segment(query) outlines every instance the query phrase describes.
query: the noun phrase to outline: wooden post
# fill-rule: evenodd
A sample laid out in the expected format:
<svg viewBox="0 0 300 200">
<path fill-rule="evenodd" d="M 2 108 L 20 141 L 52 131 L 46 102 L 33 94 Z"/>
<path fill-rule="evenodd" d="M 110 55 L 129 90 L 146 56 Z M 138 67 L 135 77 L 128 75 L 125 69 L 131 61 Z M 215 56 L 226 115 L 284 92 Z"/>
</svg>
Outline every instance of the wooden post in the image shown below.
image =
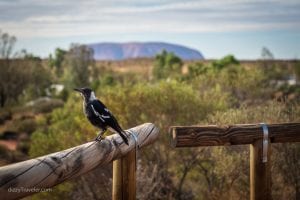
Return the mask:
<svg viewBox="0 0 300 200">
<path fill-rule="evenodd" d="M 136 198 L 136 154 L 137 153 L 135 148 L 134 147 L 122 160 L 122 165 L 123 187 L 123 199 L 126 200 L 135 200 Z"/>
<path fill-rule="evenodd" d="M 122 169 L 122 159 L 118 159 L 118 160 L 113 161 L 113 175 L 112 192 L 112 199 L 115 200 L 122 200 L 123 198 L 122 186 L 123 182 Z"/>
<path fill-rule="evenodd" d="M 135 200 L 136 198 L 136 149 L 133 149 L 125 156 L 120 159 L 114 161 L 113 164 L 113 189 L 112 193 L 113 200 Z"/>
<path fill-rule="evenodd" d="M 85 173 L 97 167 L 105 165 L 128 154 L 131 150 L 135 149 L 136 142 L 140 148 L 152 143 L 158 138 L 159 130 L 154 124 L 146 123 L 139 126 L 127 130 L 129 145 L 124 144 L 122 138 L 117 134 L 112 135 L 99 142 L 93 141 L 69 149 L 26 161 L 6 166 L 0 167 L 0 198 L 8 200 L 24 197 L 40 191 L 44 189 L 52 187 L 60 183 Z M 133 136 L 128 132 L 135 133 L 137 139 L 137 143 Z M 21 190 L 18 192 L 10 192 L 13 190 Z"/>
<path fill-rule="evenodd" d="M 250 147 L 250 199 L 253 200 L 272 200 L 271 193 L 271 148 L 270 144 L 268 145 L 267 162 L 263 163 L 262 160 L 262 153 L 263 149 L 262 140 L 258 140 L 251 144 Z"/>
</svg>

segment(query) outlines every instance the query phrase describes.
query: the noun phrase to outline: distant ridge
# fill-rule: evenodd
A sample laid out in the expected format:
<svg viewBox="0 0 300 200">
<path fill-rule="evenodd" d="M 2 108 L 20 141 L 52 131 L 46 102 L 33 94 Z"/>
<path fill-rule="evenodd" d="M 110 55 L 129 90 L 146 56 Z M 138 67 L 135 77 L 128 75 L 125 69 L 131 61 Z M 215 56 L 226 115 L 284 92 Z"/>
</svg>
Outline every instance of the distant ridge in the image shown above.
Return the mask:
<svg viewBox="0 0 300 200">
<path fill-rule="evenodd" d="M 178 56 L 182 59 L 186 60 L 190 60 L 203 59 L 203 55 L 199 51 L 180 45 L 173 44 L 161 42 L 138 42 L 118 43 L 104 42 L 106 43 L 101 43 L 89 44 L 88 46 L 94 50 L 94 58 L 97 60 L 120 60 L 132 58 L 140 58 L 144 57 L 148 58 L 155 57 L 156 54 L 160 53 L 164 50 L 169 51 L 167 52 L 172 52 Z"/>
</svg>

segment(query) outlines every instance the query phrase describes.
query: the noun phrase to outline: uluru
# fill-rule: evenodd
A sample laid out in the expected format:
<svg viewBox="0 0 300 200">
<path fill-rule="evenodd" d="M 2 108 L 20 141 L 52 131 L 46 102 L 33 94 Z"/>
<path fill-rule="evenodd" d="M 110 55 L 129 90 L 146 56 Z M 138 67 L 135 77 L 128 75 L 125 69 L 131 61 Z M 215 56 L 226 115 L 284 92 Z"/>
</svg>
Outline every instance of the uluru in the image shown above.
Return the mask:
<svg viewBox="0 0 300 200">
<path fill-rule="evenodd" d="M 184 60 L 198 60 L 204 58 L 202 54 L 198 50 L 194 49 L 181 45 L 174 44 L 162 42 L 134 42 L 122 43 L 105 42 L 101 43 L 88 44 L 88 46 L 93 49 L 94 53 L 94 58 L 97 60 L 120 60 L 138 58 L 151 58 L 165 50 L 168 52 L 172 52 L 179 57 Z"/>
</svg>

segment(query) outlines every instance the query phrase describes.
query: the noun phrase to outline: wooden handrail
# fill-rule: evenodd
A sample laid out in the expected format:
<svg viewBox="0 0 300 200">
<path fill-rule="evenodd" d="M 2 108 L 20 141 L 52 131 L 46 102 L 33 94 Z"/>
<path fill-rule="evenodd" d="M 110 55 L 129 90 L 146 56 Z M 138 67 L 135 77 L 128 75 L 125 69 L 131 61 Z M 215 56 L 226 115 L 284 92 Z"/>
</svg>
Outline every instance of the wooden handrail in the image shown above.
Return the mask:
<svg viewBox="0 0 300 200">
<path fill-rule="evenodd" d="M 300 123 L 283 123 L 281 124 L 242 124 L 226 126 L 217 126 L 213 125 L 205 126 L 176 126 L 170 127 L 170 132 L 172 135 L 172 145 L 175 147 L 187 147 L 210 146 L 216 146 L 237 145 L 250 144 L 250 200 L 272 200 L 271 191 L 271 143 L 300 142 Z"/>
<path fill-rule="evenodd" d="M 172 145 L 175 147 L 188 147 L 205 146 L 236 145 L 247 144 L 251 144 L 256 141 L 263 138 L 262 125 L 260 124 L 245 124 L 241 125 L 219 126 L 212 125 L 200 126 L 174 126 L 169 129 L 172 135 Z M 284 123 L 280 124 L 267 124 L 270 133 L 269 137 L 271 143 L 294 142 L 300 142 L 300 123 Z"/>
<path fill-rule="evenodd" d="M 133 134 L 135 134 L 137 139 L 137 144 L 140 148 L 154 142 L 158 137 L 159 129 L 154 124 L 146 123 L 145 124 L 132 128 L 127 131 L 129 142 L 129 147 L 125 144 L 120 136 L 116 134 L 109 136 L 100 142 L 93 141 L 69 149 L 33 159 L 1 167 L 0 170 L 0 197 L 7 200 L 19 198 L 30 195 L 43 189 L 52 187 L 67 180 L 83 174 L 99 166 L 102 166 L 111 162 L 127 154 L 131 150 L 135 148 L 136 143 Z"/>
</svg>

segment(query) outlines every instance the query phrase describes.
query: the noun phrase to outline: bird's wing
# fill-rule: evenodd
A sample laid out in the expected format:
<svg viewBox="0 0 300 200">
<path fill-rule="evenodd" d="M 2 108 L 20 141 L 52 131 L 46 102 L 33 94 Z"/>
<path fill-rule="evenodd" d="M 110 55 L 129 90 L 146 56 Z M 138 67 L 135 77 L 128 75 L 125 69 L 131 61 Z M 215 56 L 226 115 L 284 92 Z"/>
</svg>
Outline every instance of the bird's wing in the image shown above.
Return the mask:
<svg viewBox="0 0 300 200">
<path fill-rule="evenodd" d="M 126 144 L 128 145 L 128 140 L 124 131 L 119 124 L 116 119 L 113 115 L 106 107 L 102 102 L 98 100 L 94 100 L 91 104 L 92 109 L 95 115 L 99 117 L 104 124 L 110 127 L 117 132 L 118 132 L 123 139 Z"/>
<path fill-rule="evenodd" d="M 110 111 L 106 107 L 102 102 L 98 100 L 93 100 L 91 104 L 92 109 L 95 115 L 99 117 L 102 121 L 104 120 L 108 125 L 112 126 L 113 129 L 114 124 L 118 125 L 118 123 L 116 119 Z"/>
<path fill-rule="evenodd" d="M 118 122 L 114 116 L 111 112 L 101 101 L 97 100 L 93 101 L 96 102 L 96 106 L 100 106 L 98 108 L 104 111 L 102 112 L 101 117 L 103 117 L 109 126 L 114 129 L 118 132 L 123 132 L 123 130 L 120 126 Z"/>
<path fill-rule="evenodd" d="M 112 116 L 111 112 L 107 109 L 103 103 L 98 100 L 95 100 L 91 102 L 90 105 L 95 116 L 99 117 L 101 120 L 101 121 L 105 122 L 109 121 L 110 118 L 112 118 Z"/>
</svg>

